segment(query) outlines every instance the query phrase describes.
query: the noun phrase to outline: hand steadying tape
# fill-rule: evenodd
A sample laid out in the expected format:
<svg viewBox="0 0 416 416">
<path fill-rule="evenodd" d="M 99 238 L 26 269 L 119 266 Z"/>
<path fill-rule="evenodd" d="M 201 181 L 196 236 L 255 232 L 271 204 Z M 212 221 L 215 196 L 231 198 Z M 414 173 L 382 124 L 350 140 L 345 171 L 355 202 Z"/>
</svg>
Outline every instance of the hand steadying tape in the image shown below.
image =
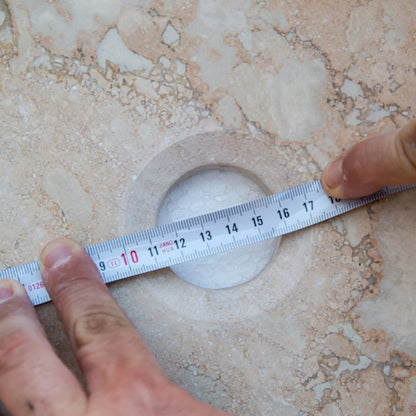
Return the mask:
<svg viewBox="0 0 416 416">
<path fill-rule="evenodd" d="M 234 249 L 286 234 L 316 224 L 392 194 L 415 187 L 416 177 L 415 161 L 416 135 L 416 119 L 403 128 L 394 133 L 368 139 L 354 146 L 341 157 L 335 160 L 323 173 L 322 182 L 318 181 L 298 186 L 282 192 L 219 211 L 172 223 L 88 247 L 86 249 L 100 271 L 105 283 L 114 281 L 175 265 L 225 251 Z M 0 271 L 0 279 L 9 278 L 16 280 L 23 284 L 29 297 L 35 306 L 51 300 L 42 281 L 38 261 Z M 391 185 L 371 195 L 356 199 L 340 199 L 357 197 L 379 189 L 382 184 Z"/>
<path fill-rule="evenodd" d="M 41 255 L 43 274 L 80 365 L 84 372 L 88 390 L 88 396 L 73 375 L 55 355 L 21 286 L 14 281 L 0 282 L 2 351 L 1 398 L 11 414 L 21 414 L 35 411 L 40 414 L 82 414 L 99 413 L 113 414 L 117 412 L 132 413 L 145 409 L 146 413 L 218 416 L 227 414 L 199 402 L 169 381 L 125 314 L 102 283 L 96 267 L 82 248 L 73 241 L 61 239 L 46 245 Z M 216 218 L 229 221 L 222 225 L 219 237 L 232 235 L 233 239 L 239 234 L 237 220 L 249 212 L 247 219 L 252 222 L 253 235 L 258 238 L 264 232 L 260 229 L 269 221 L 262 210 L 270 208 L 268 203 L 275 204 L 272 213 L 272 229 L 292 231 L 289 226 L 295 218 L 294 226 L 306 226 L 326 219 L 321 213 L 328 213 L 328 206 L 338 214 L 345 212 L 342 207 L 353 208 L 354 203 L 335 199 L 351 189 L 350 177 L 343 171 L 349 164 L 341 162 L 332 178 L 336 193 L 330 198 L 323 191 L 319 182 L 301 186 L 262 200 L 219 213 L 200 217 L 204 222 Z M 108 264 L 101 258 L 96 259 L 97 267 L 115 266 L 123 260 L 138 265 L 142 253 L 137 245 L 136 249 L 121 251 Z M 167 233 L 176 227 L 180 231 L 186 231 L 185 225 L 198 227 L 198 218 L 145 232 L 141 237 L 154 245 L 158 233 Z M 414 186 L 390 188 L 371 197 L 358 200 L 361 205 L 393 192 Z M 172 241 L 178 252 L 185 249 L 188 237 L 178 233 Z M 9 270 L 10 277 L 20 278 L 19 271 L 31 271 L 31 265 Z M 100 246 L 94 246 L 97 254 L 117 246 L 114 241 L 105 243 L 102 251 Z M 406 183 L 416 181 L 416 169 L 406 176 Z M 376 169 L 367 175 L 370 185 L 377 176 Z M 155 248 L 145 244 L 144 250 L 157 255 Z M 327 171 L 323 181 L 327 187 L 331 172 Z M 114 240 L 123 244 L 130 242 L 128 238 Z M 129 237 L 133 241 L 141 235 Z"/>
</svg>

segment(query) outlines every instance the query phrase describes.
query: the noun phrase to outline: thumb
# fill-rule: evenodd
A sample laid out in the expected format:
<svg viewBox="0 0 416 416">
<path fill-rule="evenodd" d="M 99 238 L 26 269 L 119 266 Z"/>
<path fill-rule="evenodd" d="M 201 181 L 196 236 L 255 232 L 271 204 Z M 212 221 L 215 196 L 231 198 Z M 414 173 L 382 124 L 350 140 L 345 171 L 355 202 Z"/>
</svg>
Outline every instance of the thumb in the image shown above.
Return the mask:
<svg viewBox="0 0 416 416">
<path fill-rule="evenodd" d="M 416 183 L 416 118 L 401 129 L 394 132 L 370 138 L 356 144 L 329 165 L 324 171 L 321 179 L 324 190 L 333 197 L 345 199 L 356 198 L 374 193 L 384 186 L 404 185 Z"/>
</svg>

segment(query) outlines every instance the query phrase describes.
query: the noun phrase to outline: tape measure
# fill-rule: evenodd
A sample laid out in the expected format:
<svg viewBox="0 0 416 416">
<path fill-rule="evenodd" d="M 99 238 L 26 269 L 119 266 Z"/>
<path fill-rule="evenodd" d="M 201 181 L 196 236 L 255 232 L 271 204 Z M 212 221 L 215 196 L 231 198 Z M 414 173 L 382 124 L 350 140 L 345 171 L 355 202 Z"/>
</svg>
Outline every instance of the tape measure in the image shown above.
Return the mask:
<svg viewBox="0 0 416 416">
<path fill-rule="evenodd" d="M 260 199 L 185 220 L 179 221 L 86 247 L 87 251 L 99 270 L 105 283 L 111 282 L 222 252 L 293 232 L 324 221 L 393 194 L 416 187 L 416 184 L 403 186 L 386 187 L 373 195 L 353 200 L 341 200 L 330 197 L 325 193 L 319 180 L 311 183 L 301 185 L 279 193 L 264 197 Z M 51 300 L 41 278 L 39 262 L 33 262 L 0 271 L 0 278 L 9 278 L 17 280 L 23 284 L 33 305 L 45 303 Z"/>
</svg>

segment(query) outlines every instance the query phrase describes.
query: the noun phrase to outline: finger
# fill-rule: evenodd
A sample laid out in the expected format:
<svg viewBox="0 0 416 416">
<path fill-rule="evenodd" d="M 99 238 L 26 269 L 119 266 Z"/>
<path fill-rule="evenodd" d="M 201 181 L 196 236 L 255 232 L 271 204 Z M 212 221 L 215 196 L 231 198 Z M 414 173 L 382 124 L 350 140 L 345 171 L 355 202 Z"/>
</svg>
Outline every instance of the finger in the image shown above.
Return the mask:
<svg viewBox="0 0 416 416">
<path fill-rule="evenodd" d="M 0 281 L 0 397 L 9 412 L 14 415 L 38 414 L 45 415 L 75 415 L 82 414 L 86 406 L 86 397 L 75 377 L 63 364 L 55 354 L 44 333 L 24 289 L 17 281 L 4 279 Z"/>
<path fill-rule="evenodd" d="M 40 257 L 42 276 L 49 293 L 56 306 L 85 377 L 90 394 L 107 399 L 119 394 L 125 397 L 133 396 L 132 391 L 151 383 L 166 383 L 166 379 L 153 356 L 139 336 L 129 319 L 118 305 L 105 285 L 93 261 L 81 246 L 69 239 L 58 239 L 48 244 L 43 250 Z M 121 393 L 117 389 L 124 389 Z"/>
<path fill-rule="evenodd" d="M 355 145 L 344 154 L 329 165 L 325 170 L 322 176 L 322 184 L 326 192 L 330 195 L 337 198 L 355 198 L 373 193 L 384 186 L 403 185 L 416 183 L 416 119 L 403 128 L 393 133 L 367 139 Z"/>
</svg>

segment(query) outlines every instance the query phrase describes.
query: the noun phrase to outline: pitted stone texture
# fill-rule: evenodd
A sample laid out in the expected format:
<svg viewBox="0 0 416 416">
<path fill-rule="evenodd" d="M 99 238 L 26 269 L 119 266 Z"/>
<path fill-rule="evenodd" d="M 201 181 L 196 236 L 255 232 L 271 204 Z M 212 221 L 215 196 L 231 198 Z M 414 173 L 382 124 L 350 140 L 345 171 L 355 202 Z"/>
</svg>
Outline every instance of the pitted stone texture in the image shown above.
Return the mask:
<svg viewBox="0 0 416 416">
<path fill-rule="evenodd" d="M 168 224 L 175 221 L 183 220 L 258 199 L 265 196 L 260 187 L 248 177 L 234 171 L 209 169 L 204 171 L 197 172 L 179 183 L 169 192 L 159 210 L 158 225 Z M 280 238 L 262 241 L 258 243 L 187 262 L 170 267 L 180 278 L 199 287 L 210 289 L 222 289 L 236 286 L 250 281 L 263 271 L 272 258 L 280 241 Z M 235 223 L 230 223 L 229 234 L 244 233 L 245 229 L 241 229 L 238 219 Z M 209 243 L 213 237 L 210 230 L 206 228 L 202 231 L 205 242 Z M 260 228 L 262 223 L 255 225 Z M 182 245 L 186 245 L 185 239 Z"/>
</svg>

